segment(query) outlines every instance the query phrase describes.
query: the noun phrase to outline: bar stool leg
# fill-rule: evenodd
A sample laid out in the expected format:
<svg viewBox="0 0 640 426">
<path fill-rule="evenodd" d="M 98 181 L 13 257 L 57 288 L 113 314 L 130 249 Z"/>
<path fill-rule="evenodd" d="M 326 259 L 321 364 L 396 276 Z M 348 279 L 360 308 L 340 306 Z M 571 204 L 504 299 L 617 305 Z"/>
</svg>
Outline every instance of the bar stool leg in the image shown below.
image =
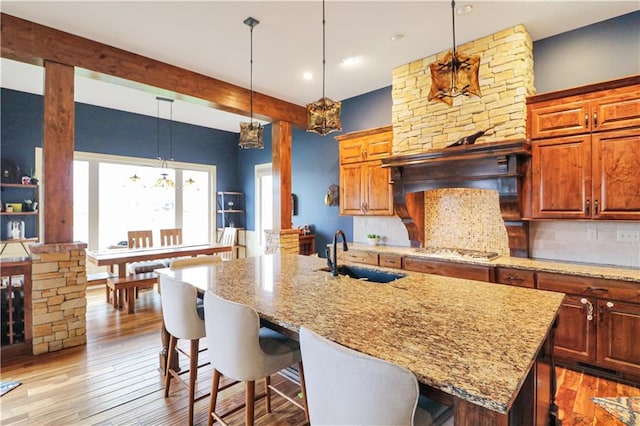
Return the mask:
<svg viewBox="0 0 640 426">
<path fill-rule="evenodd" d="M 252 426 L 254 423 L 254 409 L 255 401 L 254 403 L 255 393 L 255 381 L 246 381 L 246 396 L 245 419 L 245 426 Z"/>
<path fill-rule="evenodd" d="M 174 354 L 178 355 L 175 350 L 177 340 L 174 335 L 170 335 L 169 346 L 169 355 L 167 367 L 165 374 L 165 388 L 164 397 L 166 398 L 168 397 L 172 375 L 169 370 L 171 365 L 172 365 L 173 359 Z"/>
<path fill-rule="evenodd" d="M 190 374 L 189 383 L 189 425 L 193 425 L 194 409 L 194 400 L 195 390 L 197 378 L 198 360 L 199 348 L 199 339 L 195 339 L 190 341 L 190 369 L 189 376 Z"/>
<path fill-rule="evenodd" d="M 214 369 L 213 374 L 212 384 L 210 396 L 210 401 L 208 417 L 208 426 L 212 426 L 214 419 L 214 414 L 216 406 L 219 385 L 221 374 L 217 369 Z"/>
<path fill-rule="evenodd" d="M 298 365 L 300 385 L 302 391 L 303 397 L 303 402 L 306 422 L 310 424 L 309 415 L 308 405 L 307 400 L 307 394 L 305 382 L 304 378 L 303 363 L 299 361 Z"/>
<path fill-rule="evenodd" d="M 271 383 L 270 376 L 266 376 L 264 380 L 265 398 L 266 409 L 267 413 L 271 413 L 272 412 L 271 403 L 271 389 L 270 387 Z"/>
</svg>

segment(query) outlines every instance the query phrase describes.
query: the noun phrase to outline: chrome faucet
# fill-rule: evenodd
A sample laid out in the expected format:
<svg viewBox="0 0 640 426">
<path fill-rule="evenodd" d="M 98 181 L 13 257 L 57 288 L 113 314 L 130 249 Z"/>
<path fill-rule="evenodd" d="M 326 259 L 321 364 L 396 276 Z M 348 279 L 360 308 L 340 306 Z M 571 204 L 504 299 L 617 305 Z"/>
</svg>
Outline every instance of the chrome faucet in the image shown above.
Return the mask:
<svg viewBox="0 0 640 426">
<path fill-rule="evenodd" d="M 327 257 L 327 262 L 328 266 L 331 270 L 333 276 L 338 276 L 337 257 L 337 247 L 338 237 L 342 235 L 343 247 L 343 251 L 348 251 L 348 248 L 345 233 L 341 230 L 337 230 L 335 234 L 333 240 L 333 255 L 332 260 L 329 255 L 330 251 L 328 247 L 325 252 Z"/>
</svg>

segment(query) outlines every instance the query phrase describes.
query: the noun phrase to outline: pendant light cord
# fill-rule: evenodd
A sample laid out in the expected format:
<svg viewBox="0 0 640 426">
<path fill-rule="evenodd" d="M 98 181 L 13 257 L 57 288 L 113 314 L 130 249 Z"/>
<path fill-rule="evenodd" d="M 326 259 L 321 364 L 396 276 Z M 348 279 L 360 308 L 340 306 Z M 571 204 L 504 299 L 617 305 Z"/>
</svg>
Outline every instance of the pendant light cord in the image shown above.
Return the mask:
<svg viewBox="0 0 640 426">
<path fill-rule="evenodd" d="M 250 30 L 250 128 L 253 129 L 253 72 L 253 32 L 255 26 L 251 25 Z"/>
<path fill-rule="evenodd" d="M 456 54 L 456 49 L 455 26 L 455 0 L 451 0 L 452 24 L 452 34 L 453 48 L 451 62 L 451 95 L 454 95 L 457 89 L 455 83 L 455 77 L 458 67 L 458 62 Z"/>
<path fill-rule="evenodd" d="M 322 88 L 322 92 L 323 104 L 326 111 L 325 91 L 325 82 L 326 64 L 326 60 L 325 56 L 326 50 L 325 43 L 326 45 L 325 36 L 325 27 L 326 23 L 325 16 L 325 1 L 323 0 L 322 5 L 323 16 L 322 21 L 322 26 L 323 48 L 323 73 Z"/>
<path fill-rule="evenodd" d="M 169 126 L 170 134 L 169 132 L 170 152 L 170 158 L 169 156 L 170 161 L 174 161 L 173 154 L 173 104 L 173 100 L 169 100 L 170 104 L 170 121 Z"/>
<path fill-rule="evenodd" d="M 167 160 L 162 157 L 160 153 L 160 103 L 161 101 L 170 103 L 170 110 L 169 133 L 169 146 L 170 152 L 169 161 L 174 161 L 173 154 L 173 104 L 174 100 L 173 99 L 156 96 L 157 104 L 157 123 L 156 127 L 157 133 L 157 159 L 161 161 L 161 167 L 163 167 Z"/>
<path fill-rule="evenodd" d="M 157 115 L 156 126 L 157 146 L 157 158 L 158 160 L 162 160 L 162 158 L 160 154 L 160 98 L 156 96 L 157 102 Z"/>
</svg>

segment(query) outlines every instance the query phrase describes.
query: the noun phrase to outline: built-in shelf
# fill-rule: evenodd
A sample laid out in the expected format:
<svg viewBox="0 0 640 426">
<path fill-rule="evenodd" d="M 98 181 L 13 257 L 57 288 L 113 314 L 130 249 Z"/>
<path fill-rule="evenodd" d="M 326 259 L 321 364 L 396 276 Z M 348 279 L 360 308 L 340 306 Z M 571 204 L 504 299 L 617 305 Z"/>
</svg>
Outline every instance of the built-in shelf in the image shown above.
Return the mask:
<svg viewBox="0 0 640 426">
<path fill-rule="evenodd" d="M 37 215 L 38 213 L 38 211 L 25 211 L 21 212 L 0 212 L 0 215 L 7 216 L 20 216 Z"/>
</svg>

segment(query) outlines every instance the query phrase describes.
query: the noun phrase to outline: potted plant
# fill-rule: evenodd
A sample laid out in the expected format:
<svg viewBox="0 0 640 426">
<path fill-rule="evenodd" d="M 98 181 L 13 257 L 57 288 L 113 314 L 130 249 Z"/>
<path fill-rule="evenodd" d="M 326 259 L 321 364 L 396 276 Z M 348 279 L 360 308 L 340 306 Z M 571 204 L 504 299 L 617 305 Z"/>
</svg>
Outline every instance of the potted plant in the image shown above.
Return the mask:
<svg viewBox="0 0 640 426">
<path fill-rule="evenodd" d="M 380 235 L 374 234 L 368 234 L 367 237 L 368 244 L 373 246 L 377 245 L 380 239 Z"/>
</svg>

